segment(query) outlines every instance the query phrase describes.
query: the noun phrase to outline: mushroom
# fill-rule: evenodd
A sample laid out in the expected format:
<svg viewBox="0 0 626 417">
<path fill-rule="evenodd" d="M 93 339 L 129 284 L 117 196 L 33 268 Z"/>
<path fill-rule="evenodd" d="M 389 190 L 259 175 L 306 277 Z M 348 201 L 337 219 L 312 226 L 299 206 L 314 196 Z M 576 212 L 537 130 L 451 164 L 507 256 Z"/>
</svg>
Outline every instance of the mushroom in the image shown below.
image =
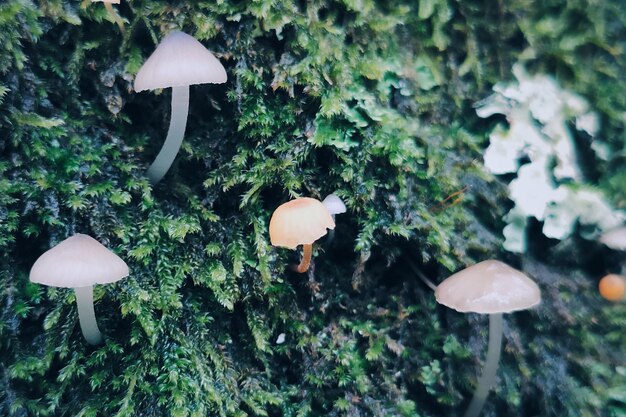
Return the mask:
<svg viewBox="0 0 626 417">
<path fill-rule="evenodd" d="M 614 274 L 608 274 L 601 279 L 598 286 L 600 294 L 607 300 L 615 302 L 619 301 L 623 299 L 626 293 L 626 278 L 620 275 Z"/>
<path fill-rule="evenodd" d="M 92 4 L 94 2 L 104 2 L 105 8 L 108 12 L 113 21 L 117 24 L 120 29 L 120 30 L 123 34 L 124 30 L 124 24 L 121 18 L 113 9 L 112 4 L 120 4 L 120 0 L 92 0 Z"/>
<path fill-rule="evenodd" d="M 153 185 L 159 182 L 169 169 L 182 143 L 186 126 L 189 104 L 189 86 L 194 84 L 217 83 L 225 83 L 227 79 L 226 71 L 218 59 L 193 37 L 182 32 L 175 31 L 167 35 L 140 69 L 135 79 L 134 88 L 136 92 L 155 89 L 172 87 L 171 110 L 171 118 L 167 136 L 163 147 L 147 171 L 147 175 Z"/>
<path fill-rule="evenodd" d="M 279 206 L 272 215 L 269 226 L 271 245 L 295 249 L 299 245 L 303 245 L 303 257 L 299 265 L 294 269 L 301 274 L 307 271 L 311 260 L 313 243 L 327 233 L 327 229 L 334 229 L 335 225 L 334 221 L 327 209 L 320 201 L 312 198 L 303 197 L 292 200 Z"/>
<path fill-rule="evenodd" d="M 49 286 L 57 287 L 74 288 L 80 325 L 83 334 L 88 343 L 95 345 L 101 343 L 102 337 L 96 321 L 93 303 L 93 285 L 113 283 L 129 275 L 129 269 L 124 261 L 90 236 L 82 234 L 76 234 L 60 243 L 40 256 L 31 268 L 29 281 Z"/>
<path fill-rule="evenodd" d="M 607 246 L 612 249 L 620 251 L 626 251 L 626 226 L 625 226 L 610 230 L 602 235 L 599 240 Z"/>
<path fill-rule="evenodd" d="M 341 214 L 347 211 L 345 204 L 343 202 L 336 194 L 332 193 L 327 196 L 322 202 L 329 212 L 333 217 L 337 214 Z"/>
<path fill-rule="evenodd" d="M 347 211 L 345 204 L 343 202 L 336 194 L 332 193 L 327 196 L 322 202 L 335 221 L 336 214 L 341 214 Z M 326 245 L 330 244 L 334 238 L 335 231 L 331 230 L 328 235 Z"/>
<path fill-rule="evenodd" d="M 502 314 L 530 308 L 540 303 L 541 299 L 540 289 L 535 282 L 521 272 L 512 268 L 506 264 L 495 260 L 487 260 L 467 268 L 451 276 L 438 285 L 435 291 L 435 295 L 437 302 L 460 312 L 473 312 L 483 314 L 489 314 L 489 342 L 487 356 L 483 372 L 471 402 L 463 417 L 475 417 L 479 415 L 491 387 L 495 381 L 496 373 L 500 356 L 503 327 L 503 321 Z"/>
</svg>

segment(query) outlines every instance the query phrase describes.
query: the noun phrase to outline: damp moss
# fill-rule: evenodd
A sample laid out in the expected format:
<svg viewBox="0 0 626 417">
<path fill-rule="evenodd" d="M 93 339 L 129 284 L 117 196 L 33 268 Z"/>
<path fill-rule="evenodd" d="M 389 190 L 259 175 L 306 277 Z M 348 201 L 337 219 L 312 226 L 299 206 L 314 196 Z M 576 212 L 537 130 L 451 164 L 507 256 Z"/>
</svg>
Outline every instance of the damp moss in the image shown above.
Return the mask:
<svg viewBox="0 0 626 417">
<path fill-rule="evenodd" d="M 505 184 L 485 172 L 481 158 L 496 120 L 478 118 L 473 107 L 499 82 L 513 79 L 512 65 L 523 61 L 529 72 L 553 75 L 563 87 L 584 97 L 601 118 L 601 135 L 614 157 L 586 164 L 591 184 L 607 194 L 614 209 L 626 208 L 624 165 L 625 17 L 617 0 L 591 5 L 583 1 L 454 2 L 449 0 L 399 1 L 310 1 L 126 2 L 114 7 L 125 22 L 123 35 L 101 3 L 7 0 L 0 7 L 0 414 L 12 416 L 398 416 L 460 415 L 478 376 L 486 338 L 486 319 L 443 310 L 403 261 L 409 257 L 436 282 L 464 264 L 490 257 L 505 259 L 535 276 L 544 291 L 544 303 L 538 310 L 507 316 L 500 383 L 487 401 L 491 415 L 576 416 L 624 415 L 624 305 L 607 305 L 596 295 L 595 280 L 604 270 L 619 268 L 620 257 L 597 245 L 572 237 L 558 244 L 545 238 L 530 224 L 528 253 L 519 259 L 502 252 L 503 216 L 510 207 Z M 165 33 L 176 28 L 195 36 L 224 63 L 230 79 L 225 85 L 192 87 L 188 126 L 183 147 L 171 171 L 156 188 L 150 186 L 144 172 L 166 136 L 170 92 L 133 93 L 132 78 Z M 95 291 L 96 312 L 106 330 L 106 345 L 93 349 L 81 339 L 71 290 L 42 288 L 28 282 L 29 267 L 40 254 L 72 233 L 89 233 L 126 260 L 132 272 L 127 280 Z M 319 246 L 313 270 L 306 276 L 292 274 L 286 266 L 295 261 L 294 252 L 270 247 L 267 230 L 270 214 L 280 203 L 297 196 L 323 197 L 333 191 L 345 201 L 349 212 L 339 216 L 333 241 Z"/>
</svg>

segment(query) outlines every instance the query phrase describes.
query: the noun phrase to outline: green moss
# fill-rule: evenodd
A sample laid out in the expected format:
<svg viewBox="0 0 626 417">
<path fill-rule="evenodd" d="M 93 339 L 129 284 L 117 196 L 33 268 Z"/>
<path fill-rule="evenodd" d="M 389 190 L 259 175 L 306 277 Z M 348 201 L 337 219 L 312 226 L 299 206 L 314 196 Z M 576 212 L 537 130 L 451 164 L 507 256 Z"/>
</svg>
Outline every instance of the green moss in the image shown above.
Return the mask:
<svg viewBox="0 0 626 417">
<path fill-rule="evenodd" d="M 500 255 L 502 216 L 508 209 L 504 186 L 485 173 L 479 161 L 493 122 L 479 119 L 472 108 L 496 82 L 512 78 L 512 64 L 523 60 L 531 70 L 555 75 L 566 88 L 584 96 L 602 117 L 603 135 L 615 158 L 595 164 L 593 182 L 611 193 L 615 207 L 625 208 L 624 164 L 624 18 L 617 0 L 596 5 L 575 1 L 493 3 L 438 0 L 418 2 L 332 1 L 165 2 L 135 1 L 115 6 L 126 23 L 123 35 L 100 3 L 7 0 L 0 9 L 0 414 L 15 416 L 186 416 L 451 415 L 462 412 L 478 375 L 486 338 L 486 319 L 454 313 L 437 306 L 429 290 L 409 272 L 402 258 L 413 258 L 436 282 L 465 263 Z M 558 246 L 538 238 L 524 259 L 512 259 L 536 276 L 544 290 L 544 304 L 538 311 L 507 316 L 506 343 L 499 385 L 489 400 L 488 410 L 499 415 L 620 415 L 625 412 L 620 389 L 626 384 L 623 369 L 625 311 L 623 305 L 606 306 L 595 293 L 595 275 L 618 266 L 619 259 L 599 247 L 572 239 Z M 199 38 L 228 68 L 227 84 L 192 87 L 188 127 L 182 151 L 162 183 L 152 190 L 143 173 L 165 138 L 170 91 L 133 93 L 132 77 L 166 31 L 181 29 Z M 90 233 L 129 262 L 131 277 L 116 284 L 95 288 L 96 312 L 107 343 L 95 349 L 84 344 L 79 332 L 72 290 L 43 288 L 28 282 L 28 270 L 38 255 L 70 234 Z M 338 216 L 334 241 L 318 245 L 314 269 L 307 277 L 291 273 L 287 265 L 297 260 L 294 252 L 269 246 L 268 219 L 279 203 L 299 195 L 321 198 L 334 191 L 346 202 L 350 213 Z"/>
</svg>

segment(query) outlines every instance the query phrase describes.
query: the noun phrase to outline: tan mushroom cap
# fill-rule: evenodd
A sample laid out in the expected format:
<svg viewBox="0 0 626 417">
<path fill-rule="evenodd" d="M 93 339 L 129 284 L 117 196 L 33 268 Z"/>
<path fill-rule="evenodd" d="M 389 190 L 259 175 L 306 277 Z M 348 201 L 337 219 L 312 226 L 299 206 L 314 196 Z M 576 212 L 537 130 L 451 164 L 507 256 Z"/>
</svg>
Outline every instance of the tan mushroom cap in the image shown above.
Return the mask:
<svg viewBox="0 0 626 417">
<path fill-rule="evenodd" d="M 116 255 L 90 236 L 82 234 L 76 234 L 60 243 L 40 256 L 30 270 L 30 281 L 48 286 L 74 288 L 90 286 L 96 284 L 105 284 L 115 282 L 129 275 L 128 265 Z"/>
<path fill-rule="evenodd" d="M 505 313 L 527 309 L 540 303 L 541 299 L 540 290 L 536 283 L 524 274 L 502 262 L 494 260 L 487 260 L 474 265 L 452 275 L 437 286 L 435 293 L 437 302 L 460 312 L 472 312 L 484 314 Z"/>
<path fill-rule="evenodd" d="M 304 244 L 312 244 L 321 237 L 327 234 L 327 229 L 334 229 L 335 223 L 325 206 L 318 200 L 311 198 L 304 197 L 298 198 L 283 204 L 275 210 L 270 221 L 269 229 L 271 244 L 275 246 L 279 246 L 294 249 L 299 245 Z"/>
<path fill-rule="evenodd" d="M 166 36 L 140 69 L 135 79 L 134 88 L 136 92 L 153 89 L 186 86 L 197 84 L 214 83 L 224 83 L 227 79 L 226 71 L 218 59 L 193 37 L 182 32 L 175 31 Z"/>
<path fill-rule="evenodd" d="M 612 249 L 622 251 L 626 251 L 626 226 L 613 229 L 605 233 L 601 236 L 599 240 L 607 246 Z"/>
</svg>

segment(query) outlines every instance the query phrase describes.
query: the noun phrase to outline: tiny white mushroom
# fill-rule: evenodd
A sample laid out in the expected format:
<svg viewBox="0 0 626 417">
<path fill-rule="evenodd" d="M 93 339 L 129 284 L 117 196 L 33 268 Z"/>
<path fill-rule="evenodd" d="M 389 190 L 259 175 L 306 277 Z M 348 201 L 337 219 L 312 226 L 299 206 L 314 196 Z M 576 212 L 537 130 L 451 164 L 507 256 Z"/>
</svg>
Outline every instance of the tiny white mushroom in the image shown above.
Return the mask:
<svg viewBox="0 0 626 417">
<path fill-rule="evenodd" d="M 93 285 L 113 283 L 129 275 L 128 265 L 119 257 L 88 235 L 77 234 L 60 243 L 40 256 L 32 267 L 30 273 L 30 281 L 48 286 L 70 288 L 74 289 L 77 303 L 80 326 L 83 334 L 88 343 L 95 345 L 101 343 L 102 337 L 96 321 L 93 303 Z"/>
<path fill-rule="evenodd" d="M 346 207 L 343 202 L 336 194 L 332 193 L 325 198 L 322 202 L 329 212 L 333 217 L 337 214 L 341 214 L 346 212 Z"/>
<path fill-rule="evenodd" d="M 336 215 L 337 214 L 341 214 L 347 211 L 345 204 L 343 202 L 336 194 L 332 193 L 327 196 L 322 202 L 334 220 Z M 326 245 L 328 245 L 333 241 L 335 232 L 334 229 L 329 231 L 328 237 L 326 241 Z"/>
<path fill-rule="evenodd" d="M 167 172 L 174 160 L 182 143 L 186 126 L 189 104 L 189 86 L 195 84 L 218 83 L 225 83 L 227 79 L 226 71 L 218 59 L 193 37 L 182 32 L 175 31 L 167 35 L 140 69 L 135 79 L 134 88 L 136 92 L 155 89 L 172 87 L 171 112 L 170 124 L 165 142 L 161 150 L 147 171 L 147 175 L 152 184 L 157 184 Z"/>
</svg>

